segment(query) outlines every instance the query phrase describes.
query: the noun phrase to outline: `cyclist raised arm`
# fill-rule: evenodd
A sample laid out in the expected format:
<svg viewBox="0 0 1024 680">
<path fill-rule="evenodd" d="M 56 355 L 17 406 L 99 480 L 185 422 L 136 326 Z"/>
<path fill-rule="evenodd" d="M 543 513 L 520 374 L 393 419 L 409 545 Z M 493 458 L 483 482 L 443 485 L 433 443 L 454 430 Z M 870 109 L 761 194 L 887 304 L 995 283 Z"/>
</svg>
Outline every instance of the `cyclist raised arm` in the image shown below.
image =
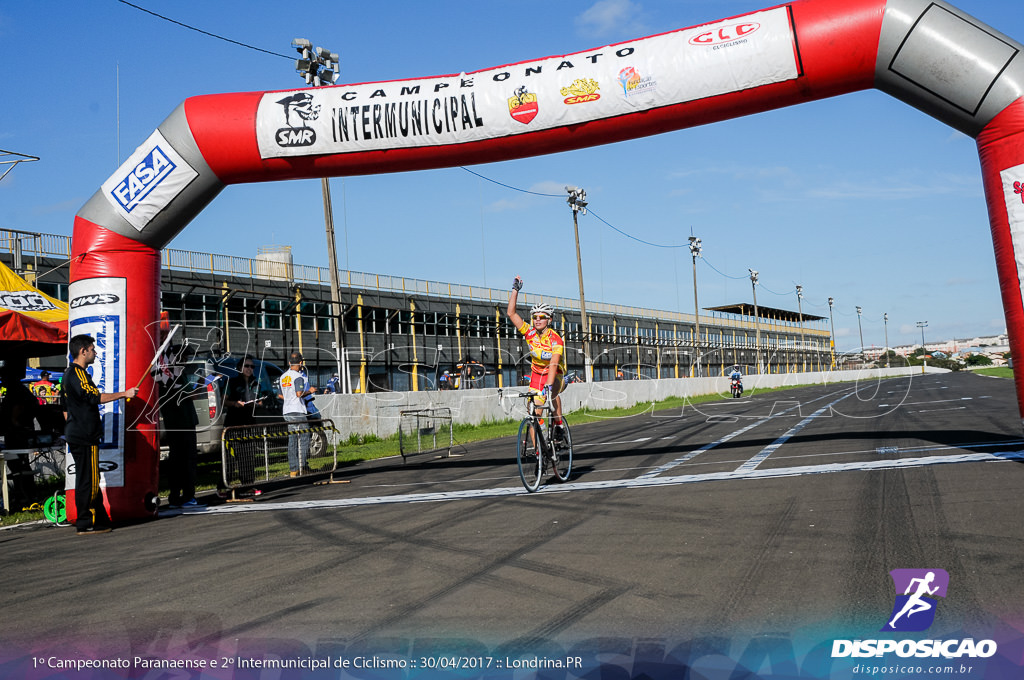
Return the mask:
<svg viewBox="0 0 1024 680">
<path fill-rule="evenodd" d="M 523 280 L 516 275 L 509 296 L 507 315 L 529 346 L 531 357 L 531 374 L 530 387 L 536 391 L 546 390 L 549 396 L 554 399 L 556 428 L 562 424 L 561 398 L 557 395 L 564 389 L 565 360 L 564 341 L 559 334 L 550 327 L 553 311 L 552 306 L 542 303 L 535 305 L 531 310 L 531 323 L 527 323 L 517 312 L 518 291 L 523 287 Z"/>
</svg>

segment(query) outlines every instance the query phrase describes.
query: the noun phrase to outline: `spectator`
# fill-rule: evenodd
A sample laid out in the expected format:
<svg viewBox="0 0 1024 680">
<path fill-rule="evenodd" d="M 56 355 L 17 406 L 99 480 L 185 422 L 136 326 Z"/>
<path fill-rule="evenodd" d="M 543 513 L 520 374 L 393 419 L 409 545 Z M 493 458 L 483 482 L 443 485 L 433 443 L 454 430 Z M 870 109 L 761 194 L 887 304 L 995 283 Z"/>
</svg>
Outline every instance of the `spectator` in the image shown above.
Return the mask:
<svg viewBox="0 0 1024 680">
<path fill-rule="evenodd" d="M 32 384 L 31 391 L 38 399 L 39 404 L 44 405 L 55 401 L 57 394 L 57 388 L 50 380 L 50 373 L 43 369 L 40 373 L 40 379 Z"/>
<path fill-rule="evenodd" d="M 230 378 L 227 384 L 225 399 L 226 414 L 225 421 L 225 428 L 251 426 L 256 422 L 255 409 L 261 398 L 258 379 L 255 375 L 255 365 L 253 357 L 245 354 L 240 365 L 240 374 Z M 259 444 L 257 440 L 237 442 L 231 447 L 238 478 L 241 484 L 247 486 L 255 483 L 255 451 L 254 446 Z"/>
<path fill-rule="evenodd" d="M 96 359 L 95 339 L 90 336 L 82 334 L 72 337 L 69 343 L 69 353 L 73 361 L 65 372 L 61 382 L 61 390 L 66 416 L 65 438 L 75 466 L 75 487 L 76 531 L 77 535 L 111 532 L 112 523 L 104 505 L 100 489 L 99 462 L 99 445 L 102 439 L 103 429 L 98 406 L 123 398 L 133 398 L 137 393 L 139 388 L 133 387 L 121 392 L 103 394 L 99 392 L 86 370 Z"/>
<path fill-rule="evenodd" d="M 290 432 L 288 444 L 288 455 L 290 476 L 295 477 L 305 471 L 310 439 L 308 431 L 307 411 L 303 398 L 316 392 L 316 388 L 308 386 L 303 373 L 303 355 L 296 351 L 291 353 L 289 360 L 289 370 L 282 374 L 280 382 L 284 402 L 283 407 L 284 419 L 290 423 L 288 427 Z"/>
<path fill-rule="evenodd" d="M 339 392 L 341 388 L 340 385 L 340 377 L 336 372 L 328 382 L 325 388 L 324 392 L 327 394 L 334 394 Z"/>
<path fill-rule="evenodd" d="M 28 449 L 33 445 L 36 434 L 36 422 L 41 410 L 39 402 L 36 397 L 22 381 L 25 371 L 25 361 L 6 359 L 0 373 L 0 381 L 5 389 L 4 397 L 0 403 L 0 431 L 4 436 L 4 444 L 6 449 Z M 15 496 L 27 503 L 31 502 L 32 476 L 28 456 L 8 459 L 7 464 L 11 474 Z M 4 464 L 4 460 L 0 460 L 0 465 Z"/>
<path fill-rule="evenodd" d="M 196 428 L 198 419 L 189 388 L 189 382 L 185 374 L 181 346 L 171 346 L 159 357 L 154 377 L 160 388 L 160 411 L 169 452 L 167 462 L 167 476 L 169 488 L 168 502 L 171 507 L 198 507 L 202 505 L 195 499 L 195 489 L 198 449 Z"/>
</svg>

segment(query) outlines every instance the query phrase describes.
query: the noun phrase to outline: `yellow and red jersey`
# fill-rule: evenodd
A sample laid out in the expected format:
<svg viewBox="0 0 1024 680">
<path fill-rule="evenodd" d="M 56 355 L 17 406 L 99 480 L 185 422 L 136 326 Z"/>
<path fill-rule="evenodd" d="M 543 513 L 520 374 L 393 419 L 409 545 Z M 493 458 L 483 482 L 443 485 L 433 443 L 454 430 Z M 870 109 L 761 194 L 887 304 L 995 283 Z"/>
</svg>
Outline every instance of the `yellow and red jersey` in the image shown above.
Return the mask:
<svg viewBox="0 0 1024 680">
<path fill-rule="evenodd" d="M 532 368 L 535 373 L 546 374 L 553 354 L 558 354 L 560 358 L 558 364 L 557 375 L 563 375 L 566 370 L 566 361 L 564 351 L 565 345 L 564 341 L 559 334 L 549 327 L 543 334 L 539 333 L 527 320 L 517 330 L 522 334 L 530 349 Z"/>
</svg>

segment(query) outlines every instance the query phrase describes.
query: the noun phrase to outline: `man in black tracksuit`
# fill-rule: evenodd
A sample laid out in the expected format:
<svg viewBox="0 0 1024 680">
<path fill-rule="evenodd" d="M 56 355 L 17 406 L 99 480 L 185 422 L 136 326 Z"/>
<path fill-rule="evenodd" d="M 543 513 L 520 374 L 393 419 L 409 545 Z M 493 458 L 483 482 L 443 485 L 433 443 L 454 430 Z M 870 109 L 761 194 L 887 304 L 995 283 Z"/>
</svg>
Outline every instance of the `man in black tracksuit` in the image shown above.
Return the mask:
<svg viewBox="0 0 1024 680">
<path fill-rule="evenodd" d="M 90 335 L 75 335 L 69 342 L 69 353 L 73 360 L 64 374 L 61 384 L 61 395 L 66 417 L 65 438 L 75 465 L 75 484 L 76 534 L 81 535 L 110 532 L 111 520 L 105 508 L 100 490 L 99 464 L 99 444 L 102 438 L 102 424 L 98 406 L 118 399 L 135 397 L 139 389 L 133 387 L 123 392 L 101 394 L 85 369 L 96 360 L 95 340 Z"/>
</svg>

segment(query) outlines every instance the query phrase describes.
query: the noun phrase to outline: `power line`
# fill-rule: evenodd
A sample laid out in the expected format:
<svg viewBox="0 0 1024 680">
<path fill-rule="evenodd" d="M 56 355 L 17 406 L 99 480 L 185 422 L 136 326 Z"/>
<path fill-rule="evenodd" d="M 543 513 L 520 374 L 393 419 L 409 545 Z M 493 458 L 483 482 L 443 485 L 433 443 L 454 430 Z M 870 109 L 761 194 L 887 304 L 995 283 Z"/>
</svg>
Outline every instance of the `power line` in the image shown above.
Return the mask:
<svg viewBox="0 0 1024 680">
<path fill-rule="evenodd" d="M 495 180 L 473 171 L 463 166 L 460 166 L 461 169 L 473 175 L 502 187 L 523 193 L 546 197 L 561 198 L 564 196 L 560 194 L 555 194 L 541 193 L 527 190 L 503 183 Z"/>
<path fill-rule="evenodd" d="M 212 33 L 162 15 L 124 0 L 117 0 L 121 3 L 161 19 L 196 32 L 239 46 L 267 54 L 293 60 L 292 56 L 274 52 L 253 46 Z"/>
</svg>

